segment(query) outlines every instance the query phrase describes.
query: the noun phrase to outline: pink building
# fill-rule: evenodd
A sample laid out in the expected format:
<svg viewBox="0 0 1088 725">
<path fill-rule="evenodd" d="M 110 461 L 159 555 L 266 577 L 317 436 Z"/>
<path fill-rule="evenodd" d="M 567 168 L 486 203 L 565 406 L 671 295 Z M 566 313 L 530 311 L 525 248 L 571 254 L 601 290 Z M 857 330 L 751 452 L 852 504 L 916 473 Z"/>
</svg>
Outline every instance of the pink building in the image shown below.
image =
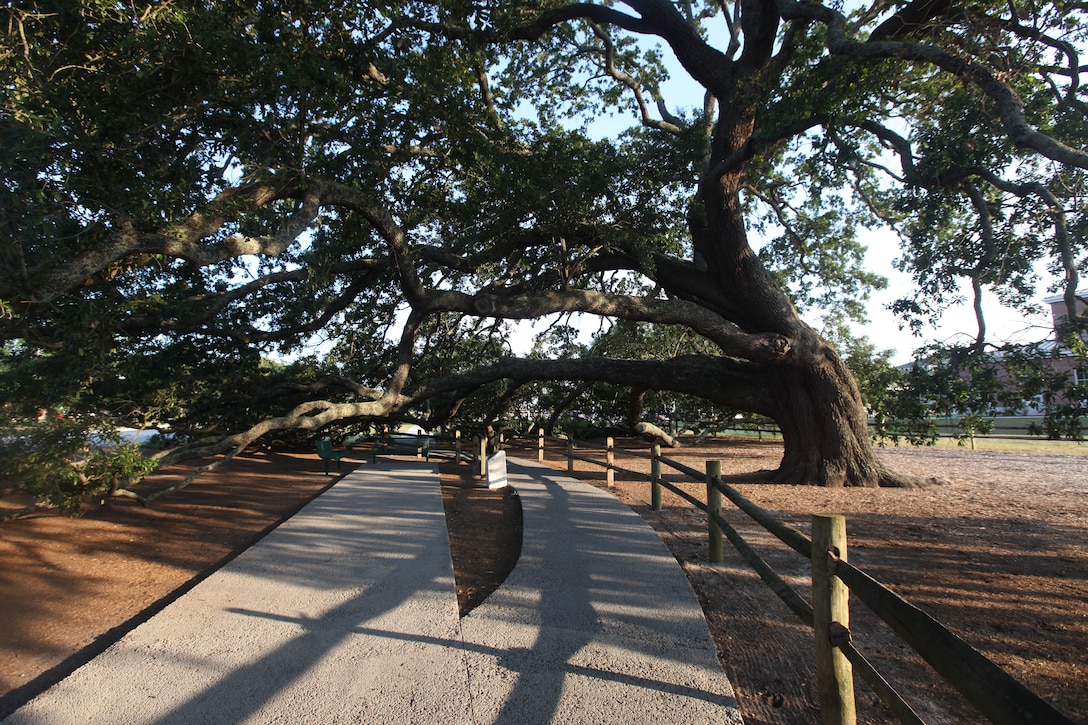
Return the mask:
<svg viewBox="0 0 1088 725">
<path fill-rule="evenodd" d="M 1063 295 L 1057 295 L 1043 299 L 1044 303 L 1050 305 L 1053 324 L 1055 342 L 1061 344 L 1061 331 L 1067 327 L 1069 318 L 1069 310 Z M 1074 384 L 1081 384 L 1088 383 L 1088 371 L 1077 366 L 1072 354 L 1064 355 L 1053 363 L 1056 371 L 1071 373 Z M 1088 289 L 1077 291 L 1074 313 L 1075 317 L 1084 318 L 1088 313 Z M 1088 332 L 1082 332 L 1081 336 L 1088 342 Z"/>
<path fill-rule="evenodd" d="M 1069 318 L 1069 311 L 1063 295 L 1057 295 L 1043 299 L 1043 303 L 1050 305 L 1053 325 L 1057 337 L 1058 331 L 1066 325 Z M 1077 290 L 1076 295 L 1076 300 L 1074 313 L 1075 317 L 1083 318 L 1088 312 L 1088 290 Z"/>
</svg>

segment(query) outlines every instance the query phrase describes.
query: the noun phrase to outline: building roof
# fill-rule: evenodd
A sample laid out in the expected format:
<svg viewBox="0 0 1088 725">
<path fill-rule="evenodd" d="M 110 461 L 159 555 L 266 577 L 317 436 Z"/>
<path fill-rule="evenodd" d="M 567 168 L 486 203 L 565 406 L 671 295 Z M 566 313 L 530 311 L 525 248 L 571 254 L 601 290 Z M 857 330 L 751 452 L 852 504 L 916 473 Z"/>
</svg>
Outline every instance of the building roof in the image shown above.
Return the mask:
<svg viewBox="0 0 1088 725">
<path fill-rule="evenodd" d="M 1060 294 L 1044 298 L 1043 301 L 1046 304 L 1055 304 L 1064 301 L 1064 294 Z M 1088 289 L 1076 290 L 1075 296 L 1082 299 L 1088 298 Z"/>
</svg>

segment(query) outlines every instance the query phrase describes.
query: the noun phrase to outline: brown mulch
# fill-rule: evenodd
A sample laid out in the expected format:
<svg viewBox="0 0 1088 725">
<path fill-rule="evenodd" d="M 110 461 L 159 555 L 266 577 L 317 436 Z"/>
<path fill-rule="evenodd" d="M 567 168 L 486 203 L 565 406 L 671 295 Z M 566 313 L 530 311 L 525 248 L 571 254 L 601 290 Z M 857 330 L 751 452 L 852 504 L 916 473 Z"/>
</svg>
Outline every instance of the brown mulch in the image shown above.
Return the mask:
<svg viewBox="0 0 1088 725">
<path fill-rule="evenodd" d="M 901 450 L 883 453 L 906 472 L 949 479 L 949 483 L 923 490 L 830 490 L 790 486 L 740 485 L 744 494 L 805 531 L 812 512 L 847 515 L 851 560 L 936 617 L 1078 723 L 1088 723 L 1088 469 L 1088 457 Z M 150 614 L 294 512 L 331 482 L 314 454 L 273 453 L 244 456 L 148 509 L 119 498 L 74 520 L 46 514 L 0 525 L 0 717 L 115 640 L 124 629 Z M 811 635 L 729 548 L 723 564 L 706 563 L 705 516 L 668 493 L 664 511 L 650 512 L 648 484 L 622 475 L 611 490 L 657 529 L 690 578 L 703 606 L 724 667 L 736 686 L 746 723 L 817 723 Z M 489 491 L 477 477 L 442 466 L 442 479 L 460 606 L 476 604 L 504 578 L 520 513 L 516 496 Z M 931 724 L 981 721 L 857 602 L 851 612 L 854 641 Z M 706 459 L 721 459 L 726 474 L 773 467 L 782 451 L 776 443 L 735 442 L 665 453 L 701 470 Z M 803 593 L 809 564 L 727 508 L 727 515 L 768 561 Z M 858 684 L 859 723 L 893 722 L 862 682 Z M 575 475 L 604 488 L 601 469 L 579 462 Z M 144 486 L 166 486 L 184 471 L 157 472 Z M 549 453 L 547 464 L 566 470 L 558 451 Z M 705 496 L 705 487 L 691 482 L 683 487 L 695 496 Z M 641 460 L 621 457 L 617 465 L 639 469 Z"/>
<path fill-rule="evenodd" d="M 489 490 L 485 479 L 470 472 L 467 466 L 448 463 L 439 466 L 442 491 L 454 571 L 459 613 L 464 617 L 499 587 L 513 569 L 520 555 L 522 540 L 522 514 L 520 500 L 512 487 Z"/>
<path fill-rule="evenodd" d="M 0 622 L 0 718 L 108 646 L 136 623 L 147 618 L 251 544 L 326 488 L 336 478 L 324 476 L 322 462 L 313 454 L 272 453 L 239 456 L 221 469 L 210 471 L 186 488 L 145 508 L 132 499 L 116 498 L 86 510 L 82 518 L 66 518 L 49 512 L 0 524 Z M 138 487 L 145 493 L 176 483 L 190 469 L 177 467 L 154 474 Z M 0 499 L 0 510 L 20 507 L 25 501 Z"/>
</svg>

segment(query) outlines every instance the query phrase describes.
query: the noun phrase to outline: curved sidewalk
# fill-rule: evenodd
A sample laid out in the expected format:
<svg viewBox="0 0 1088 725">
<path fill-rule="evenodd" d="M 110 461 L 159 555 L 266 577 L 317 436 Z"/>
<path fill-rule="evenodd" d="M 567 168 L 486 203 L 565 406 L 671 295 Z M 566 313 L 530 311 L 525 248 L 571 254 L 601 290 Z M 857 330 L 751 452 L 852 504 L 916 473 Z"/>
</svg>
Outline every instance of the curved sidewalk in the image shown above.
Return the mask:
<svg viewBox="0 0 1088 725">
<path fill-rule="evenodd" d="M 741 723 L 730 685 L 718 664 L 702 613 L 679 567 L 652 530 L 611 495 L 546 468 L 512 462 L 509 477 L 524 506 L 524 542 L 520 561 L 503 586 L 467 617 L 458 619 L 452 568 L 437 473 L 432 464 L 399 462 L 359 467 L 285 523 L 95 659 L 9 717 L 5 723 L 467 723 L 654 723 Z"/>
</svg>

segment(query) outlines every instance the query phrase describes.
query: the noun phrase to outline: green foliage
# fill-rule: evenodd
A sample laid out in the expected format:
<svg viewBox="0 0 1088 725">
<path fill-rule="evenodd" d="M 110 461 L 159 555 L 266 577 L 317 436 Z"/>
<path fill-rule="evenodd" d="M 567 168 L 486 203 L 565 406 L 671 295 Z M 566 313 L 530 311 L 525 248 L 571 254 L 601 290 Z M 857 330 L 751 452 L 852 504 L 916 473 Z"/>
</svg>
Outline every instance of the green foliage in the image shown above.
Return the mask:
<svg viewBox="0 0 1088 725">
<path fill-rule="evenodd" d="M 866 337 L 854 337 L 847 326 L 840 320 L 832 318 L 824 329 L 824 336 L 839 349 L 859 388 L 869 417 L 869 431 L 872 441 L 881 446 L 891 444 L 897 446 L 902 442 L 917 446 L 929 446 L 935 444 L 939 436 L 933 417 L 936 413 L 933 406 L 932 391 L 935 379 L 923 366 L 917 364 L 905 370 L 891 365 L 892 350 L 879 351 Z"/>
<path fill-rule="evenodd" d="M 156 462 L 144 456 L 137 444 L 124 442 L 116 428 L 104 421 L 81 421 L 66 417 L 38 422 L 21 420 L 0 429 L 0 479 L 6 486 L 29 493 L 39 503 L 57 508 L 66 515 L 77 516 L 82 512 L 84 504 L 94 499 L 102 502 L 118 488 L 138 481 L 154 468 Z"/>
<path fill-rule="evenodd" d="M 970 445 L 973 450 L 974 447 L 974 435 L 984 435 L 993 432 L 994 428 L 994 424 L 992 420 L 986 418 L 976 413 L 967 413 L 969 414 L 959 416 L 957 422 L 960 433 L 957 437 L 960 446 Z"/>
<path fill-rule="evenodd" d="M 715 350 L 714 344 L 682 326 L 644 323 L 625 320 L 618 320 L 595 338 L 590 349 L 592 353 L 606 357 L 631 360 L 644 359 L 662 360 L 685 354 L 705 353 L 712 354 Z"/>
<path fill-rule="evenodd" d="M 581 414 L 563 416 L 557 423 L 555 432 L 579 440 L 592 440 L 599 439 L 609 436 L 621 435 L 627 432 L 623 426 L 615 424 L 602 420 L 594 420 Z"/>
<path fill-rule="evenodd" d="M 994 417 L 1039 412 L 1042 422 L 1030 424 L 1029 435 L 1044 435 L 1049 439 L 1083 440 L 1083 427 L 1088 411 L 1088 387 L 1079 371 L 1088 369 L 1084 343 L 1078 338 L 1068 338 L 1063 345 L 1009 345 L 992 352 L 980 352 L 976 349 L 951 349 L 939 346 L 926 349 L 909 369 L 874 428 L 874 434 L 896 442 L 895 434 L 902 434 L 912 443 L 936 440 L 934 420 L 943 417 L 957 420 L 959 444 L 966 445 L 975 436 L 994 432 Z"/>
<path fill-rule="evenodd" d="M 614 359 L 633 360 L 666 360 L 683 355 L 698 354 L 715 354 L 717 348 L 710 341 L 681 326 L 618 320 L 594 337 L 584 354 Z M 673 423 L 680 421 L 698 422 L 703 425 L 724 425 L 738 412 L 696 397 L 666 390 L 649 389 L 645 393 L 642 403 L 643 419 L 653 422 L 666 421 Z M 631 390 L 626 387 L 597 383 L 576 402 L 577 410 L 596 426 L 627 429 Z"/>
<path fill-rule="evenodd" d="M 1024 390 L 1033 393 L 1033 398 L 1040 402 L 1044 414 L 1041 429 L 1033 431 L 1034 434 L 1043 434 L 1050 440 L 1085 440 L 1085 427 L 1088 423 L 1088 346 L 1083 337 L 1077 334 L 1068 334 L 1061 339 L 1062 344 L 1047 350 L 1027 350 L 1012 359 L 1015 372 Z"/>
<path fill-rule="evenodd" d="M 889 442 L 897 446 L 903 441 L 914 446 L 934 446 L 940 437 L 933 417 L 937 414 L 933 407 L 933 402 L 929 395 L 934 379 L 929 370 L 917 362 L 906 370 L 901 383 L 892 390 L 883 407 L 876 411 L 872 419 L 870 434 L 873 440 L 882 446 Z"/>
<path fill-rule="evenodd" d="M 832 318 L 827 320 L 822 335 L 835 346 L 853 375 L 870 416 L 879 420 L 886 419 L 895 399 L 897 390 L 903 385 L 905 374 L 891 364 L 892 350 L 879 350 L 865 337 L 855 337 L 841 319 Z"/>
</svg>

